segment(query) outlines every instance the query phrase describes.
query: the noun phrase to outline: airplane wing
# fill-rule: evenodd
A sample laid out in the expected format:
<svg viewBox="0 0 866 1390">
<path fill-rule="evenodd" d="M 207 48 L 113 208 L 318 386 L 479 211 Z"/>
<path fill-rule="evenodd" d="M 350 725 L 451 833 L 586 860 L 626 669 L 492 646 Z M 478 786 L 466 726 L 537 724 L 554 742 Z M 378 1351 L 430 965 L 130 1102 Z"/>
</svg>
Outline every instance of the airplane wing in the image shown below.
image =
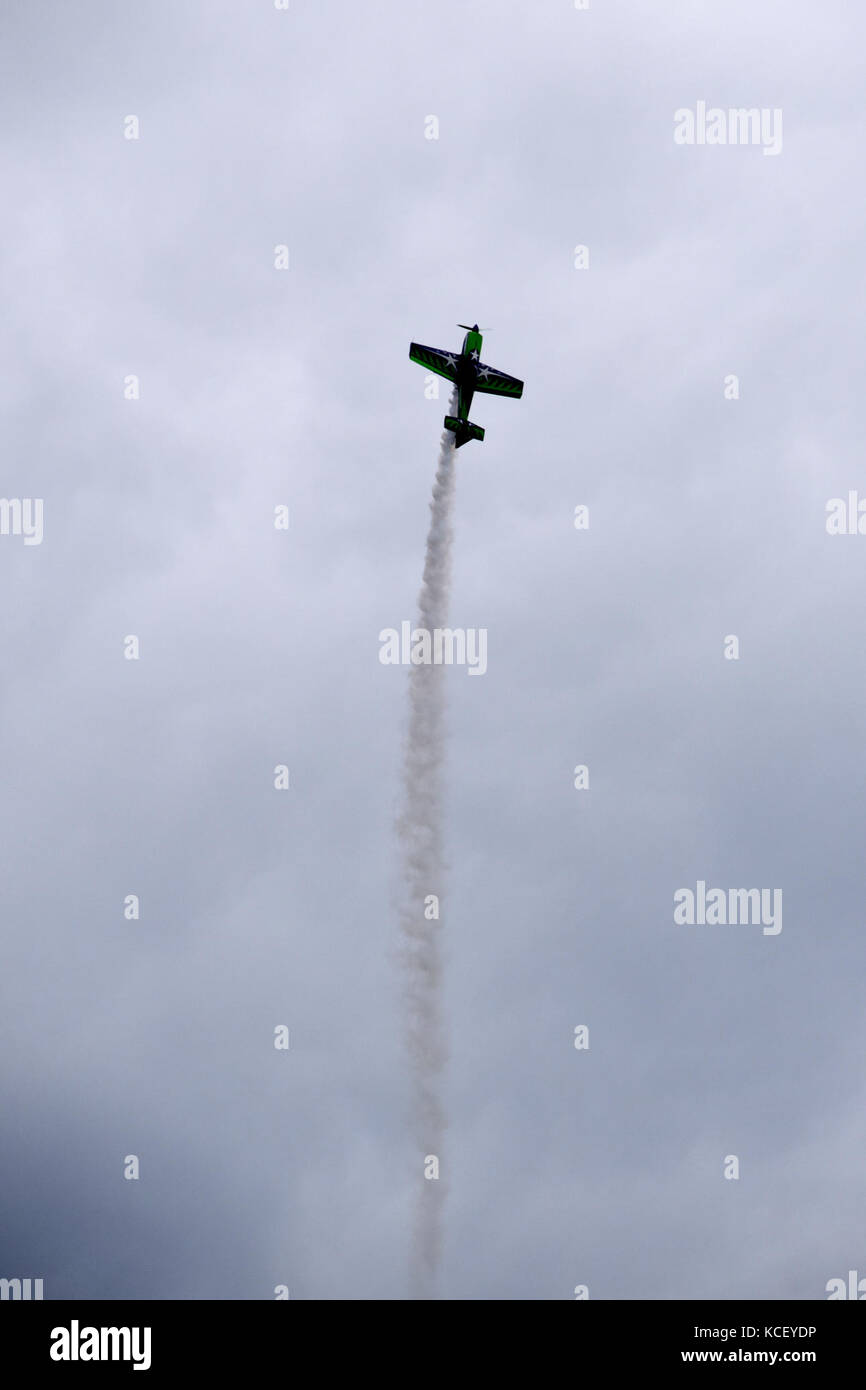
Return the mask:
<svg viewBox="0 0 866 1390">
<path fill-rule="evenodd" d="M 477 372 L 474 388 L 476 392 L 521 398 L 522 394 L 524 383 L 516 378 L 498 371 L 479 362 L 477 366 Z"/>
<path fill-rule="evenodd" d="M 443 377 L 452 382 L 456 381 L 456 370 L 459 354 L 447 352 L 412 342 L 410 346 L 410 358 L 415 362 L 425 366 L 431 371 Z"/>
</svg>

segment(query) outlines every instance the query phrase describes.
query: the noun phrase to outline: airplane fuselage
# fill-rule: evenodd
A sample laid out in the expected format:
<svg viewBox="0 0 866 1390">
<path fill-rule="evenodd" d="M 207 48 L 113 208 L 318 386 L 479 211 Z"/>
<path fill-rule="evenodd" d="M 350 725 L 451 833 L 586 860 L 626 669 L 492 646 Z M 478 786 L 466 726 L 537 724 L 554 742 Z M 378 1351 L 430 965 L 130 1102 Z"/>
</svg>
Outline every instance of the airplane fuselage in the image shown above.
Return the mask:
<svg viewBox="0 0 866 1390">
<path fill-rule="evenodd" d="M 458 394 L 457 417 L 464 420 L 468 419 L 469 412 L 474 394 L 477 377 L 477 364 L 480 360 L 480 353 L 483 340 L 482 335 L 476 328 L 466 332 L 457 368 L 457 380 Z"/>
</svg>

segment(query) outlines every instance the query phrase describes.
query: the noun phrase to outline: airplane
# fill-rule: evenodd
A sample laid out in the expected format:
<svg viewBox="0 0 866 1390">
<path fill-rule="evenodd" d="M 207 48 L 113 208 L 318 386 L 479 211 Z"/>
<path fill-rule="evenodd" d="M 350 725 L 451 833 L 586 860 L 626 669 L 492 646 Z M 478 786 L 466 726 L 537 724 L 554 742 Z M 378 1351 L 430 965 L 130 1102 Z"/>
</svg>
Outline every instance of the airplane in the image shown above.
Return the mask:
<svg viewBox="0 0 866 1390">
<path fill-rule="evenodd" d="M 474 392 L 521 398 L 524 382 L 485 365 L 480 360 L 482 337 L 476 322 L 472 327 L 462 324 L 457 326 L 467 330 L 461 353 L 450 353 L 412 342 L 410 346 L 409 358 L 457 385 L 457 416 L 445 416 L 444 426 L 455 433 L 455 447 L 459 448 L 471 439 L 484 440 L 485 430 L 467 419 Z"/>
</svg>

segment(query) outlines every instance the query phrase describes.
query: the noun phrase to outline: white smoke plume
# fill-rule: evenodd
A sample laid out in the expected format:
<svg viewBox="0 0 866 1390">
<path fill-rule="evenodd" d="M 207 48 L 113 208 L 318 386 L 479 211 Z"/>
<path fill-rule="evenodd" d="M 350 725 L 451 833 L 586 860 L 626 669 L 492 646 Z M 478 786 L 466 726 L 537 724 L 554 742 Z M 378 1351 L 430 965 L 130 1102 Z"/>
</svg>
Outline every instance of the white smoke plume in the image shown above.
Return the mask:
<svg viewBox="0 0 866 1390">
<path fill-rule="evenodd" d="M 423 1161 L 432 1155 L 441 1164 L 446 1121 L 441 1086 L 447 1050 L 441 993 L 442 963 L 441 941 L 442 921 L 425 918 L 425 898 L 434 893 L 441 901 L 443 872 L 442 807 L 442 777 L 445 747 L 445 666 L 432 664 L 409 667 L 409 721 L 404 764 L 403 811 L 398 823 L 402 849 L 402 877 L 400 928 L 406 1001 L 406 1033 L 413 1080 L 414 1137 L 418 1147 L 418 1189 L 410 1269 L 413 1298 L 434 1298 L 442 1229 L 444 1177 L 425 1179 Z M 442 435 L 430 507 L 431 515 L 418 608 L 418 627 L 428 630 L 447 626 L 450 589 L 455 481 L 455 435 L 446 429 Z M 456 411 L 456 391 L 450 400 L 449 415 Z"/>
</svg>

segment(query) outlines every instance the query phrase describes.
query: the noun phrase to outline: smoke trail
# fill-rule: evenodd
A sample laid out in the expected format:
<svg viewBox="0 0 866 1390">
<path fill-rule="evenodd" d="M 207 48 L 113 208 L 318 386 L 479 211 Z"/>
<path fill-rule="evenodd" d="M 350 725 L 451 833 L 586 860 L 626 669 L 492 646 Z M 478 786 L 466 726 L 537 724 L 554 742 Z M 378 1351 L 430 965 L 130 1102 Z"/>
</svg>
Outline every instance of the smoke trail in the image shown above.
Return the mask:
<svg viewBox="0 0 866 1390">
<path fill-rule="evenodd" d="M 441 1092 L 441 1079 L 446 1057 L 445 1029 L 440 988 L 442 969 L 440 938 L 442 922 L 425 918 L 425 898 L 434 893 L 441 898 L 443 870 L 442 839 L 442 772 L 444 756 L 444 665 L 412 665 L 409 670 L 409 719 L 404 768 L 404 810 L 397 824 L 402 844 L 403 891 L 399 915 L 407 1011 L 406 1032 L 414 1086 L 414 1132 L 418 1147 L 418 1190 L 411 1261 L 413 1298 L 433 1298 L 441 1240 L 444 1178 L 426 1179 L 421 1163 L 432 1155 L 442 1164 L 442 1144 L 446 1122 Z M 455 435 L 443 431 L 433 489 L 417 626 L 432 633 L 434 628 L 447 626 L 450 587 L 455 477 Z M 456 390 L 450 400 L 449 415 L 456 411 Z"/>
</svg>

